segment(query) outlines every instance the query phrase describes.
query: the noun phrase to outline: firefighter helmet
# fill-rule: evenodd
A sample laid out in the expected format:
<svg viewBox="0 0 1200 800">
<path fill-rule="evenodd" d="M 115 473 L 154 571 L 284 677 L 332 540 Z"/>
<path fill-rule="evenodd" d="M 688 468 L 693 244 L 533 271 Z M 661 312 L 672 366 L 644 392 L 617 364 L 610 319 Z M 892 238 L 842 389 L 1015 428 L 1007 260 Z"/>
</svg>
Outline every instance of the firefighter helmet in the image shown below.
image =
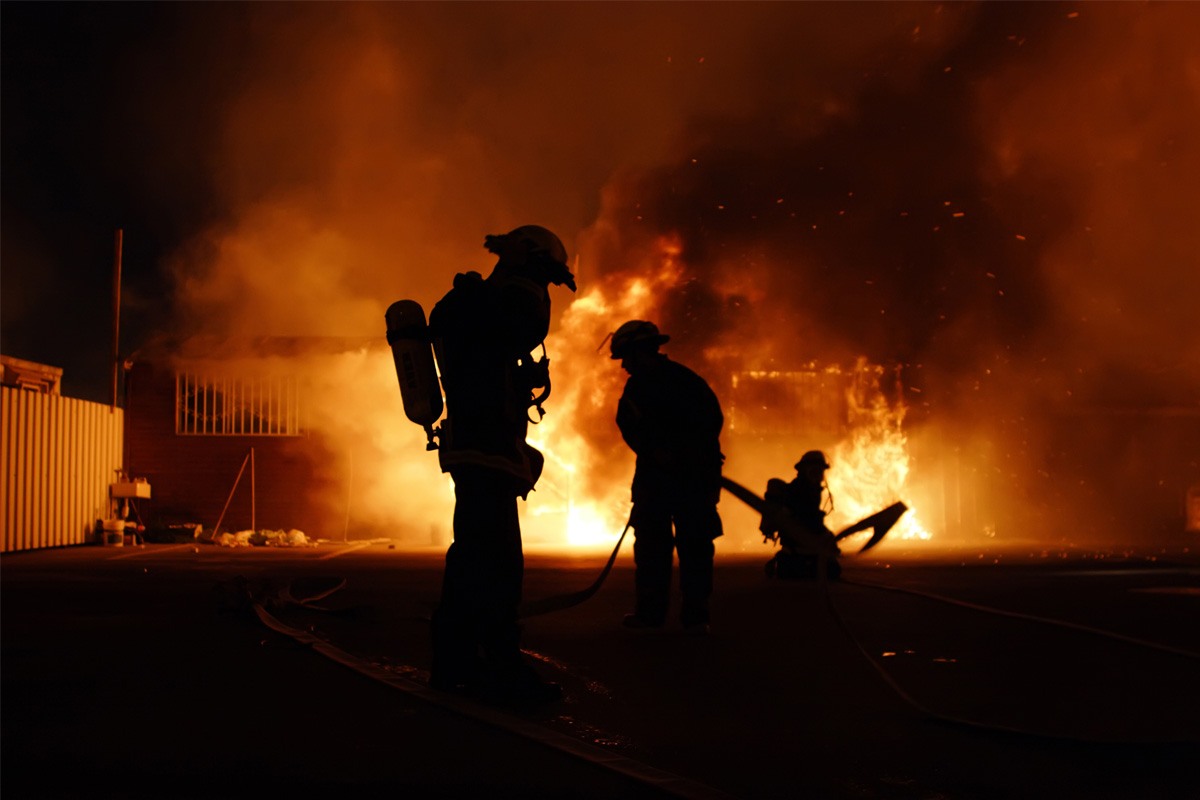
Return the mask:
<svg viewBox="0 0 1200 800">
<path fill-rule="evenodd" d="M 615 360 L 623 359 L 630 351 L 639 349 L 656 350 L 660 345 L 669 341 L 670 337 L 661 333 L 654 323 L 642 320 L 631 320 L 622 324 L 612 336 L 610 346 L 611 358 Z"/>
<path fill-rule="evenodd" d="M 535 225 L 525 225 L 514 229 L 506 234 L 485 236 L 485 248 L 499 256 L 506 245 L 524 244 L 530 253 L 544 253 L 557 263 L 565 265 L 568 259 L 567 251 L 559 238 L 547 228 Z"/>
<path fill-rule="evenodd" d="M 824 453 L 818 450 L 812 450 L 803 454 L 799 461 L 793 467 L 798 471 L 808 466 L 817 466 L 824 470 L 830 469 L 830 465 Z"/>
</svg>

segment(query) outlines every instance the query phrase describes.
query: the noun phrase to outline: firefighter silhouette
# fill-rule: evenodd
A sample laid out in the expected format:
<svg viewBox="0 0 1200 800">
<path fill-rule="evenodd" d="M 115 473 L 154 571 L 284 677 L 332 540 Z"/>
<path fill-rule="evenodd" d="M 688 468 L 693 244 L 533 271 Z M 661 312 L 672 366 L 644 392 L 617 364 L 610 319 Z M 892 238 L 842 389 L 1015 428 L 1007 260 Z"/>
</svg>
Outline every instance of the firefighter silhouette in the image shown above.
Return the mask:
<svg viewBox="0 0 1200 800">
<path fill-rule="evenodd" d="M 766 565 L 767 576 L 785 579 L 817 579 L 823 567 L 827 578 L 836 578 L 840 573 L 840 565 L 837 559 L 840 553 L 835 536 L 825 524 L 825 518 L 833 509 L 833 500 L 825 480 L 825 474 L 830 465 L 824 453 L 817 449 L 805 453 L 794 466 L 797 475 L 790 483 L 777 478 L 769 480 L 764 496 L 765 508 L 759 528 L 766 538 L 779 541 L 781 548 Z"/>
<path fill-rule="evenodd" d="M 669 608 L 674 551 L 678 552 L 681 599 L 680 620 L 687 631 L 706 634 L 710 620 L 709 602 L 713 586 L 714 540 L 722 535 L 722 523 L 717 509 L 723 460 L 719 439 L 724 420 L 718 399 L 702 377 L 658 351 L 668 339 L 651 321 L 633 320 L 622 324 L 611 338 L 611 355 L 630 374 L 618 406 L 616 421 L 624 440 L 637 456 L 632 486 L 635 571 L 635 611 L 625 617 L 623 625 L 634 628 L 662 627 Z"/>
<path fill-rule="evenodd" d="M 524 660 L 519 648 L 518 608 L 523 583 L 523 551 L 517 504 L 535 485 L 542 470 L 543 456 L 525 441 L 530 410 L 549 394 L 548 359 L 533 360 L 530 354 L 547 336 L 550 319 L 549 283 L 575 289 L 574 278 L 566 266 L 567 254 L 558 237 L 544 227 L 524 226 L 502 235 L 487 236 L 484 246 L 499 258 L 487 279 L 475 271 L 456 275 L 452 289 L 431 310 L 429 326 L 445 393 L 446 417 L 440 428 L 439 464 L 455 482 L 454 539 L 446 555 L 440 602 L 432 618 L 431 686 L 438 689 L 463 691 L 499 702 L 524 704 L 555 700 L 560 693 L 556 684 L 544 682 Z"/>
</svg>

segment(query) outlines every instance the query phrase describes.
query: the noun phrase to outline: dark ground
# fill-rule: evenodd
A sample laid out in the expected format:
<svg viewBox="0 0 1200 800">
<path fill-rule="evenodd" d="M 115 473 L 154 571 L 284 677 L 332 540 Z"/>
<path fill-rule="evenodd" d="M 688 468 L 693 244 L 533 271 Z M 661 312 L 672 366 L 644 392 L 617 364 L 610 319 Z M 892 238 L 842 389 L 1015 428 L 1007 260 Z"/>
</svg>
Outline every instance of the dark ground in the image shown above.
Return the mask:
<svg viewBox="0 0 1200 800">
<path fill-rule="evenodd" d="M 565 701 L 541 713 L 514 713 L 430 692 L 421 686 L 428 660 L 426 616 L 436 598 L 442 555 L 351 544 L 289 549 L 170 545 L 124 548 L 80 547 L 2 557 L 2 789 L 6 798 L 103 797 L 208 798 L 344 796 L 581 798 L 636 797 L 993 798 L 1198 798 L 1200 790 L 1200 558 L 1181 547 L 1150 553 L 968 553 L 845 559 L 845 581 L 828 587 L 765 580 L 761 559 L 718 555 L 713 634 L 690 638 L 675 626 L 648 632 L 620 628 L 631 594 L 631 563 L 622 559 L 598 595 L 578 607 L 526 621 L 524 645 L 544 674 L 564 684 Z M 581 589 L 595 578 L 604 556 L 528 555 L 525 596 L 530 599 Z M 277 633 L 238 600 L 237 577 L 259 591 L 316 588 L 327 578 L 347 579 L 345 587 L 322 601 L 325 611 L 268 602 L 270 617 L 294 634 Z M 927 594 L 1074 624 L 1073 629 L 938 601 Z M 870 588 L 868 582 L 915 590 L 924 595 Z"/>
</svg>

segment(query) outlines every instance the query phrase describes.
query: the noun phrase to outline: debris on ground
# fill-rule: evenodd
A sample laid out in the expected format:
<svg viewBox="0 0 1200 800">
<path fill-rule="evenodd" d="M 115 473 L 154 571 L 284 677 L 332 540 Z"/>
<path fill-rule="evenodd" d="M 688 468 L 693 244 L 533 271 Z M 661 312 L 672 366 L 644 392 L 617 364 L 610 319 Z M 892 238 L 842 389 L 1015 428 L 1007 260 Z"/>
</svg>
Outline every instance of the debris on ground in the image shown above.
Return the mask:
<svg viewBox="0 0 1200 800">
<path fill-rule="evenodd" d="M 240 547 L 259 546 L 282 547 L 317 547 L 317 542 L 311 539 L 303 532 L 297 529 L 285 530 L 245 530 L 234 533 L 222 533 L 211 542 L 223 547 Z"/>
</svg>

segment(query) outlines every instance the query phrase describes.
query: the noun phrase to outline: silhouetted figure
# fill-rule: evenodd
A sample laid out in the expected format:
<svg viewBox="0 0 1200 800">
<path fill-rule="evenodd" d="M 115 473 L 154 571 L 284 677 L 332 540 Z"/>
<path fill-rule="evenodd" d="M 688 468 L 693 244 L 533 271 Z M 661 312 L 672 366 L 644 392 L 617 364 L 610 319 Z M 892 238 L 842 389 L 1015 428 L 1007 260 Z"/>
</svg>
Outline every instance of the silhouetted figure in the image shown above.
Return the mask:
<svg viewBox="0 0 1200 800">
<path fill-rule="evenodd" d="M 678 551 L 682 600 L 681 623 L 690 632 L 707 633 L 710 620 L 709 601 L 712 592 L 714 540 L 723 533 L 717 508 L 723 459 L 719 439 L 724 419 L 717 397 L 702 377 L 658 351 L 670 339 L 651 322 L 635 320 L 624 323 L 611 338 L 611 354 L 630 375 L 619 403 L 616 421 L 624 439 L 637 456 L 632 487 L 636 602 L 635 611 L 623 620 L 628 628 L 662 627 L 668 613 L 674 550 Z"/>
<path fill-rule="evenodd" d="M 442 470 L 451 474 L 455 486 L 454 540 L 447 552 L 440 604 L 433 615 L 431 685 L 437 689 L 462 690 L 496 702 L 524 704 L 555 700 L 559 695 L 558 685 L 543 682 L 523 659 L 519 647 L 518 609 L 523 583 L 523 551 L 516 502 L 533 488 L 542 470 L 543 456 L 525 441 L 531 407 L 538 407 L 549 391 L 548 360 L 533 361 L 530 354 L 547 336 L 550 318 L 549 283 L 575 288 L 563 245 L 552 232 L 537 226 L 523 226 L 503 235 L 485 237 L 485 247 L 500 259 L 487 279 L 474 271 L 456 275 L 453 288 L 432 310 L 429 323 L 446 399 L 446 419 L 442 426 L 439 460 Z"/>
<path fill-rule="evenodd" d="M 837 558 L 840 554 L 834 535 L 825 524 L 825 517 L 832 509 L 832 497 L 825 482 L 825 473 L 830 467 L 824 452 L 813 450 L 805 453 L 795 465 L 797 475 L 790 483 L 776 478 L 769 481 L 764 497 L 766 505 L 759 528 L 767 538 L 778 541 L 782 547 L 768 563 L 766 570 L 769 576 L 787 579 L 816 579 L 824 567 L 828 578 L 835 578 L 841 573 Z"/>
</svg>

